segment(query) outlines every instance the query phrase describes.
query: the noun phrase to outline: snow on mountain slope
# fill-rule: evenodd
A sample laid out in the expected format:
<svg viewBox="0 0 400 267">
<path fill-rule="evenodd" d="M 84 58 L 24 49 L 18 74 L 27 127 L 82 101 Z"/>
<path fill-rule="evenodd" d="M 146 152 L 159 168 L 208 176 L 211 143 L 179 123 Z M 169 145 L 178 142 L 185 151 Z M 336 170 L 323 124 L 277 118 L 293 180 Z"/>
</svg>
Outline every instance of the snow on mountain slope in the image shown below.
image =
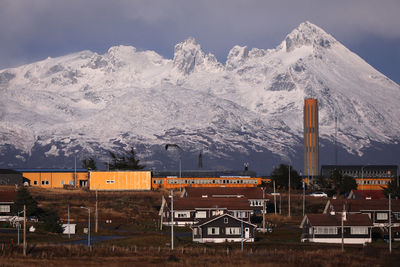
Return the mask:
<svg viewBox="0 0 400 267">
<path fill-rule="evenodd" d="M 0 144 L 11 144 L 17 149 L 27 153 L 36 145 L 53 145 L 46 155 L 72 154 L 77 145 L 89 153 L 96 153 L 94 146 L 112 150 L 118 146 L 137 144 L 160 145 L 170 142 L 180 143 L 186 150 L 206 149 L 215 156 L 226 157 L 229 150 L 244 153 L 268 150 L 283 157 L 289 157 L 294 148 L 301 146 L 303 101 L 307 97 L 317 98 L 320 106 L 320 138 L 332 141 L 334 132 L 334 117 L 338 116 L 339 128 L 338 141 L 347 151 L 361 155 L 371 142 L 394 143 L 399 140 L 400 114 L 397 105 L 400 101 L 400 87 L 381 74 L 331 36 L 315 25 L 305 22 L 291 32 L 278 47 L 266 50 L 236 46 L 230 51 L 225 65 L 218 62 L 214 55 L 204 53 L 192 37 L 176 45 L 173 59 L 166 59 L 152 51 L 137 51 L 134 47 L 126 46 L 111 47 L 104 55 L 85 51 L 0 71 Z"/>
</svg>

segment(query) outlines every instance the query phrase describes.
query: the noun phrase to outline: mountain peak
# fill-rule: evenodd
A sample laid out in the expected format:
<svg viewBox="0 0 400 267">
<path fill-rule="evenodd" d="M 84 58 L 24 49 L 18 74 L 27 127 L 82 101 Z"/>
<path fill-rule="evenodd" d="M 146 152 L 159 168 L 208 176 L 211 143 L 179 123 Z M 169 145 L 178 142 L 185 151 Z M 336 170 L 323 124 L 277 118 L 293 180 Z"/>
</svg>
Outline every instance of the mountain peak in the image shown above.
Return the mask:
<svg viewBox="0 0 400 267">
<path fill-rule="evenodd" d="M 226 63 L 226 66 L 228 70 L 232 70 L 233 69 L 239 65 L 243 64 L 248 57 L 249 53 L 248 47 L 246 46 L 239 46 L 237 45 L 233 47 L 229 52 Z"/>
<path fill-rule="evenodd" d="M 322 29 L 308 21 L 302 23 L 295 29 L 285 37 L 286 51 L 288 52 L 292 51 L 297 48 L 304 46 L 312 46 L 317 47 L 330 48 L 333 43 L 337 42 L 332 36 L 327 33 Z"/>
<path fill-rule="evenodd" d="M 184 41 L 175 45 L 174 50 L 174 56 L 173 60 L 174 68 L 185 75 L 189 75 L 197 68 L 201 66 L 209 69 L 212 68 L 217 68 L 217 69 L 221 68 L 221 64 L 217 60 L 213 54 L 209 54 L 205 55 L 200 46 L 193 37 L 189 37 Z M 202 66 L 206 64 L 208 66 Z"/>
</svg>

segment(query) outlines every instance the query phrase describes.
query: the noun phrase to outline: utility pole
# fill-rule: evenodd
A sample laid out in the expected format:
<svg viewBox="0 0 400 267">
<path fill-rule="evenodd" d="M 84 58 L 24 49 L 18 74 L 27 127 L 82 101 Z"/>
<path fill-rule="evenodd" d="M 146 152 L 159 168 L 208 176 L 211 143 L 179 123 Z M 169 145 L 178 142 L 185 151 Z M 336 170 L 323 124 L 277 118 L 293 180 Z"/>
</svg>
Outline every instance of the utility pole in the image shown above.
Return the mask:
<svg viewBox="0 0 400 267">
<path fill-rule="evenodd" d="M 77 186 L 77 181 L 76 166 L 76 157 L 75 155 L 74 166 L 74 188 L 78 187 Z"/>
<path fill-rule="evenodd" d="M 182 177 L 181 172 L 182 174 L 181 165 L 181 155 L 179 155 L 180 159 L 179 160 L 179 178 L 180 190 L 181 193 L 182 189 L 182 179 L 181 179 Z"/>
<path fill-rule="evenodd" d="M 98 231 L 98 191 L 96 187 L 96 198 L 95 213 L 95 233 L 99 232 Z"/>
<path fill-rule="evenodd" d="M 344 251 L 344 225 L 345 209 L 345 204 L 343 204 L 343 210 L 341 218 L 341 238 L 342 240 L 341 245 L 341 249 L 343 253 Z"/>
<path fill-rule="evenodd" d="M 174 247 L 174 216 L 173 203 L 173 199 L 174 195 L 173 194 L 173 190 L 171 190 L 171 248 L 173 251 Z"/>
<path fill-rule="evenodd" d="M 70 207 L 68 203 L 68 237 L 70 240 Z"/>
<path fill-rule="evenodd" d="M 244 242 L 243 233 L 243 218 L 241 218 L 241 250 L 243 253 L 243 240 Z"/>
<path fill-rule="evenodd" d="M 26 256 L 26 251 L 27 247 L 26 240 L 26 205 L 24 205 L 24 230 L 23 235 L 24 233 L 23 240 L 23 256 Z"/>
<path fill-rule="evenodd" d="M 263 195 L 263 211 L 262 209 L 263 215 L 263 231 L 265 234 L 265 187 L 262 187 Z"/>
<path fill-rule="evenodd" d="M 392 245 L 391 230 L 391 195 L 389 192 L 389 251 L 391 254 L 392 250 Z"/>
<path fill-rule="evenodd" d="M 303 218 L 305 214 L 305 183 L 303 180 L 302 184 L 303 188 Z"/>
<path fill-rule="evenodd" d="M 289 174 L 288 178 L 289 176 L 288 180 L 289 178 L 288 183 L 288 215 L 290 218 L 291 214 L 291 208 L 290 203 L 291 205 L 290 201 L 291 203 L 290 195 L 291 191 L 290 193 L 291 188 L 290 169 L 290 163 L 289 166 Z"/>
<path fill-rule="evenodd" d="M 90 208 L 88 208 L 88 246 L 89 248 L 91 244 L 90 229 Z"/>
<path fill-rule="evenodd" d="M 275 183 L 275 179 L 273 182 L 274 197 L 274 206 L 275 216 L 277 213 L 277 209 L 276 196 Z"/>
</svg>

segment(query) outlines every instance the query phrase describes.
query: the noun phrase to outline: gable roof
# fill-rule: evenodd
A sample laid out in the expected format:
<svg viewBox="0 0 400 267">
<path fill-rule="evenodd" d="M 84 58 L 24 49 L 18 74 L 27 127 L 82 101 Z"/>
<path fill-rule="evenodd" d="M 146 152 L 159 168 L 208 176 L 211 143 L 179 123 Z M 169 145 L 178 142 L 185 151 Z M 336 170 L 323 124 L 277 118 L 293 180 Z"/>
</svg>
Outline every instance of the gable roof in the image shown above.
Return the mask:
<svg viewBox="0 0 400 267">
<path fill-rule="evenodd" d="M 341 212 L 343 209 L 343 205 L 345 205 L 346 212 L 376 211 L 389 211 L 389 203 L 388 199 L 371 200 L 367 200 L 363 199 L 362 200 L 352 199 L 331 199 L 330 201 L 329 199 L 325 208 L 324 213 L 331 211 L 337 212 Z M 393 212 L 400 212 L 400 200 L 392 199 L 391 202 L 391 208 Z"/>
<path fill-rule="evenodd" d="M 182 195 L 189 197 L 199 197 L 197 198 L 204 197 L 213 198 L 220 197 L 244 197 L 250 199 L 263 199 L 263 193 L 261 187 L 185 187 Z"/>
<path fill-rule="evenodd" d="M 243 224 L 251 225 L 255 227 L 257 227 L 256 225 L 245 221 L 235 217 L 229 214 L 226 213 L 224 214 L 212 217 L 208 219 L 204 220 L 202 220 L 194 224 L 193 226 L 200 227 L 207 224 L 212 222 L 213 221 L 217 220 L 223 217 L 230 217 L 235 220 L 241 222 L 243 222 Z"/>
<path fill-rule="evenodd" d="M 189 198 L 174 198 L 174 210 L 184 210 L 207 209 L 214 209 L 221 208 L 219 209 L 238 210 L 252 210 L 252 209 L 247 198 L 205 198 L 191 197 Z M 171 207 L 171 199 L 167 199 L 168 206 Z"/>
<path fill-rule="evenodd" d="M 338 214 L 333 215 L 327 214 L 306 214 L 300 226 L 302 228 L 304 225 L 306 218 L 310 222 L 311 226 L 341 226 L 342 214 L 340 213 Z M 348 214 L 347 212 L 346 216 L 346 220 L 344 222 L 344 226 L 373 226 L 371 220 L 367 214 Z"/>
<path fill-rule="evenodd" d="M 10 190 L 6 191 L 0 191 L 0 202 L 14 202 L 15 200 L 16 195 L 16 191 L 14 190 Z"/>
<path fill-rule="evenodd" d="M 349 195 L 348 198 L 349 199 L 369 199 L 373 200 L 380 199 L 386 199 L 385 194 L 384 196 L 383 190 L 352 190 Z"/>
</svg>

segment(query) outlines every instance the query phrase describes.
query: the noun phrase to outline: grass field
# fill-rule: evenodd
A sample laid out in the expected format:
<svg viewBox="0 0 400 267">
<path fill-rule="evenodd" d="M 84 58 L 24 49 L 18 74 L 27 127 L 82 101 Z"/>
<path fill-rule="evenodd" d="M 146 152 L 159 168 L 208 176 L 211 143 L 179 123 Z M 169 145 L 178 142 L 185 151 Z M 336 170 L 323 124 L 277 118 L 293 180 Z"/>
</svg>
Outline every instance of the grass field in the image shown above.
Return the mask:
<svg viewBox="0 0 400 267">
<path fill-rule="evenodd" d="M 90 207 L 92 212 L 92 235 L 107 235 L 120 236 L 124 238 L 104 241 L 94 244 L 90 249 L 85 246 L 59 244 L 68 240 L 66 235 L 41 232 L 28 233 L 28 256 L 22 258 L 22 246 L 16 246 L 16 233 L 0 233 L 0 266 L 29 266 L 43 264 L 50 266 L 66 266 L 77 265 L 94 266 L 156 265 L 180 266 L 184 265 L 203 266 L 227 265 L 240 266 L 331 266 L 347 265 L 352 266 L 397 266 L 400 259 L 399 244 L 394 243 L 392 255 L 388 254 L 388 245 L 380 241 L 366 246 L 346 245 L 342 254 L 340 245 L 301 243 L 299 225 L 302 218 L 302 199 L 300 195 L 292 195 L 292 216 L 287 218 L 287 195 L 282 195 L 282 215 L 268 214 L 267 221 L 274 226 L 274 232 L 265 234 L 259 233 L 254 244 L 245 244 L 243 253 L 240 248 L 240 244 L 231 243 L 221 244 L 196 244 L 191 241 L 191 235 L 177 235 L 174 242 L 176 250 L 172 251 L 169 246 L 170 240 L 170 228 L 165 226 L 162 232 L 159 228 L 158 210 L 161 203 L 161 196 L 168 192 L 98 192 L 99 232 L 94 234 L 94 211 L 96 200 L 96 193 L 80 190 L 70 190 L 31 188 L 31 193 L 41 207 L 55 209 L 65 223 L 67 218 L 67 206 L 70 205 L 71 223 L 77 223 L 78 235 L 72 235 L 73 239 L 86 238 L 82 231 L 87 225 L 87 210 L 81 209 L 81 206 Z M 307 198 L 306 212 L 322 212 L 327 199 Z M 191 233 L 189 228 L 174 228 L 177 233 Z M 9 244 L 12 238 L 15 245 Z"/>
</svg>

